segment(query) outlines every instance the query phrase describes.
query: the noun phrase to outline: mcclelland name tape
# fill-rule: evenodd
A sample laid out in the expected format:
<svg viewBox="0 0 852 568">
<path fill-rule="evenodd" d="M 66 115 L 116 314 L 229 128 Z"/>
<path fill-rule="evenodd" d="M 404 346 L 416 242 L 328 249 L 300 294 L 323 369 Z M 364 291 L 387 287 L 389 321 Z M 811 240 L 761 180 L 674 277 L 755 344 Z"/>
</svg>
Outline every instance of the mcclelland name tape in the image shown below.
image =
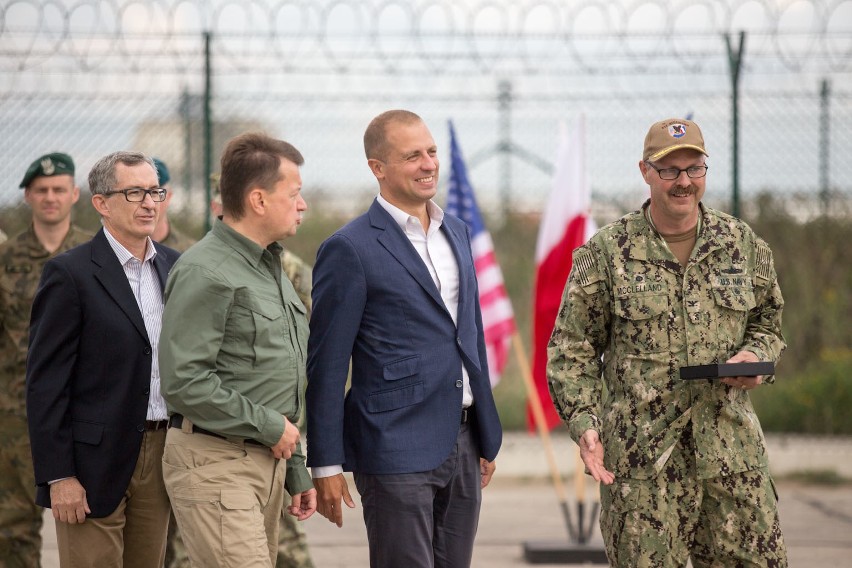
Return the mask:
<svg viewBox="0 0 852 568">
<path fill-rule="evenodd" d="M 774 362 L 743 362 L 741 363 L 733 363 L 711 364 L 682 367 L 680 369 L 680 378 L 684 380 L 699 379 L 715 379 L 725 377 L 752 376 L 765 375 L 773 375 L 775 371 Z"/>
</svg>

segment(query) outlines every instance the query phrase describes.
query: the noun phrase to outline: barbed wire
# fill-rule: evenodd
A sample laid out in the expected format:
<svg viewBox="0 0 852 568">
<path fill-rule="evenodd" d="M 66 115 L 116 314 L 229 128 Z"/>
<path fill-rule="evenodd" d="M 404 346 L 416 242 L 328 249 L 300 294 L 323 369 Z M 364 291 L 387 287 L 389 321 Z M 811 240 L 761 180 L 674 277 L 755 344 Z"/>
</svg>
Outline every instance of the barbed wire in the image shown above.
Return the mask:
<svg viewBox="0 0 852 568">
<path fill-rule="evenodd" d="M 753 0 L 744 4 L 735 0 L 623 1 L 490 0 L 462 2 L 455 0 L 317 0 L 310 2 L 291 0 L 92 0 L 45 2 L 38 0 L 10 0 L 0 6 L 0 72 L 100 73 L 163 73 L 179 75 L 199 70 L 203 61 L 202 34 L 209 31 L 216 39 L 213 49 L 219 75 L 274 71 L 298 74 L 483 74 L 522 73 L 532 75 L 577 73 L 598 75 L 664 73 L 674 70 L 727 73 L 721 35 L 743 29 L 749 31 L 748 64 L 752 73 L 798 73 L 843 74 L 852 71 L 852 4 L 843 0 Z"/>
</svg>

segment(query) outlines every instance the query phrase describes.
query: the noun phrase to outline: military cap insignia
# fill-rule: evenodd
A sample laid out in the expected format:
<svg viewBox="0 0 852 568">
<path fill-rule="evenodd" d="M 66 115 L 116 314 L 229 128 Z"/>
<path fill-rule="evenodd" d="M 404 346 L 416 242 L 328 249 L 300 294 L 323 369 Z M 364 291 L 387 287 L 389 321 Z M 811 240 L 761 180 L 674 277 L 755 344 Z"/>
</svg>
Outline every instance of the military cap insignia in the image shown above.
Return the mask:
<svg viewBox="0 0 852 568">
<path fill-rule="evenodd" d="M 55 170 L 55 166 L 52 161 L 50 157 L 48 157 L 41 160 L 41 167 L 43 172 L 45 176 L 50 176 L 54 174 Z"/>
</svg>

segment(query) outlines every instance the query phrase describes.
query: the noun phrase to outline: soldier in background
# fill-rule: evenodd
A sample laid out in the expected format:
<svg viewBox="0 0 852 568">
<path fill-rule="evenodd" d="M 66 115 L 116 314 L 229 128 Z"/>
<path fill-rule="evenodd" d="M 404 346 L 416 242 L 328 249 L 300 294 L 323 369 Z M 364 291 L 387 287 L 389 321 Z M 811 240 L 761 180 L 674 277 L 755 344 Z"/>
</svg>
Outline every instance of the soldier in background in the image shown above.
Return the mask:
<svg viewBox="0 0 852 568">
<path fill-rule="evenodd" d="M 305 531 L 297 520 L 283 510 L 279 527 L 279 538 L 278 555 L 275 568 L 315 568 L 309 552 Z M 312 305 L 311 301 L 312 269 L 305 261 L 285 248 L 281 256 L 282 267 L 285 274 L 291 281 L 298 296 L 307 309 L 307 317 L 310 318 Z M 189 560 L 177 528 L 177 524 L 172 517 L 169 527 L 165 568 L 190 568 Z M 219 175 L 214 173 L 211 177 L 213 188 L 213 194 L 210 205 L 212 216 L 219 217 L 222 212 L 222 206 L 218 183 Z M 304 416 L 297 424 L 301 431 L 304 421 Z"/>
<path fill-rule="evenodd" d="M 50 153 L 34 161 L 27 170 L 20 185 L 24 190 L 24 199 L 31 209 L 32 220 L 29 228 L 0 245 L 0 567 L 36 567 L 40 566 L 42 514 L 44 510 L 35 504 L 35 482 L 25 410 L 25 392 L 26 364 L 31 305 L 45 263 L 58 254 L 92 239 L 92 235 L 71 224 L 71 209 L 79 197 L 79 190 L 74 181 L 75 168 L 71 157 L 63 153 Z"/>
<path fill-rule="evenodd" d="M 154 232 L 151 236 L 152 240 L 178 251 L 183 252 L 196 242 L 195 240 L 181 232 L 171 225 L 168 216 L 168 208 L 173 194 L 170 182 L 170 173 L 165 163 L 161 160 L 157 158 L 153 158 L 157 171 L 159 186 L 167 189 L 166 200 L 160 204 L 160 215 L 159 220 Z"/>
<path fill-rule="evenodd" d="M 573 254 L 573 264 L 549 346 L 548 377 L 551 397 L 578 446 L 587 471 L 601 484 L 601 530 L 611 566 L 685 566 L 690 558 L 695 568 L 715 566 L 786 567 L 787 560 L 764 437 L 748 393 L 774 377 L 744 376 L 683 382 L 677 374 L 680 367 L 702 364 L 777 361 L 786 346 L 781 331 L 783 301 L 769 247 L 745 222 L 703 205 L 708 169 L 703 135 L 695 122 L 671 118 L 650 126 L 638 166 L 651 198 L 638 210 L 601 229 Z"/>
</svg>

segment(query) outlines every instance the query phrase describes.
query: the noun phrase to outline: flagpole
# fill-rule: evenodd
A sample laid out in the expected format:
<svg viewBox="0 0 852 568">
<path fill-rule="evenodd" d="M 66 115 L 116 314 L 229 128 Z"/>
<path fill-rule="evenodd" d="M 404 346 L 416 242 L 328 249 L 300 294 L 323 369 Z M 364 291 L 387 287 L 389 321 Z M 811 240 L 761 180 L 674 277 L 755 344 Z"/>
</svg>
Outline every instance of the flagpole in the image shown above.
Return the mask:
<svg viewBox="0 0 852 568">
<path fill-rule="evenodd" d="M 512 337 L 513 345 L 530 402 L 535 423 L 544 447 L 553 483 L 565 520 L 571 538 L 577 540 L 577 535 L 572 522 L 565 489 L 556 461 L 551 439 L 544 415 L 541 400 L 534 384 L 529 362 L 519 335 L 516 330 Z M 580 467 L 574 474 L 578 476 L 583 476 L 584 468 Z M 580 494 L 577 501 L 581 500 Z"/>
</svg>

